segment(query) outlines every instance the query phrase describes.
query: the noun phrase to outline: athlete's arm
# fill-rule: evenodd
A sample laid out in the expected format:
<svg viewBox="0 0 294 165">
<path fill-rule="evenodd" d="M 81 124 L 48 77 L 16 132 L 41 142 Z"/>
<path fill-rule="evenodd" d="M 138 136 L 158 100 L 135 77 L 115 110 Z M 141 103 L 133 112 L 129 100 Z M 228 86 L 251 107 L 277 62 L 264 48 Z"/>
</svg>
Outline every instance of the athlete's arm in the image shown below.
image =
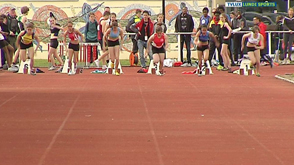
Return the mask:
<svg viewBox="0 0 294 165">
<path fill-rule="evenodd" d="M 164 35 L 165 41 L 165 51 L 167 49 L 169 45 L 168 44 L 168 37 L 165 33 Z"/>
<path fill-rule="evenodd" d="M 20 33 L 17 37 L 16 44 L 15 42 L 16 47 L 19 47 L 20 40 L 23 35 L 25 31 L 24 31 L 20 32 Z"/>
<path fill-rule="evenodd" d="M 224 36 L 224 39 L 226 39 L 230 38 L 232 31 L 232 30 L 228 23 L 225 23 L 224 25 L 228 30 L 228 36 Z"/>
<path fill-rule="evenodd" d="M 37 51 L 40 45 L 40 40 L 38 36 L 36 35 L 35 34 L 34 38 L 37 42 L 37 47 L 36 45 L 35 53 Z"/>
<path fill-rule="evenodd" d="M 241 51 L 245 50 L 244 49 L 244 45 L 245 39 L 249 37 L 251 34 L 252 33 L 248 33 L 244 35 L 243 35 L 241 44 L 242 46 L 241 47 Z"/>
<path fill-rule="evenodd" d="M 149 50 L 150 50 L 151 43 L 154 39 L 154 34 L 152 34 L 149 39 L 148 38 L 147 45 L 146 54 L 149 54 Z"/>
<path fill-rule="evenodd" d="M 261 37 L 260 46 L 255 46 L 256 49 L 264 49 L 264 38 L 261 34 L 260 37 Z"/>
<path fill-rule="evenodd" d="M 66 38 L 68 34 L 68 32 L 67 30 L 64 34 L 63 39 L 63 47 L 64 45 L 66 52 L 68 49 L 66 45 Z"/>
</svg>

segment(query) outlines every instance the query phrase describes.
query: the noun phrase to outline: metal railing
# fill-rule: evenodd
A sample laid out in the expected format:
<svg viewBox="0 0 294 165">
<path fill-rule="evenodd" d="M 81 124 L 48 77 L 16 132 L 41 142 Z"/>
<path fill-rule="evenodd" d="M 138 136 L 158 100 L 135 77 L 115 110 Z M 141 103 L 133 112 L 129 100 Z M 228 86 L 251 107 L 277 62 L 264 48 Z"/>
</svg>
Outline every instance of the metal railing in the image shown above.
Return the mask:
<svg viewBox="0 0 294 165">
<path fill-rule="evenodd" d="M 88 57 L 87 52 L 85 49 L 86 47 L 90 45 L 94 46 L 94 44 L 99 52 L 99 43 L 81 43 L 81 47 L 84 48 L 80 50 L 80 60 L 84 61 L 82 62 L 87 62 Z M 180 57 L 181 52 L 180 47 L 180 36 L 183 34 L 189 34 L 194 35 L 197 33 L 195 32 L 175 32 L 173 33 L 165 33 L 168 35 L 177 35 L 177 39 L 178 47 L 177 51 L 178 53 L 178 61 L 182 60 L 181 59 L 181 55 Z M 271 41 L 272 39 L 272 34 L 275 33 L 290 33 L 290 31 L 266 31 L 266 32 L 268 35 L 268 40 L 266 41 Z M 267 43 L 269 50 L 268 54 L 271 55 L 272 55 L 272 49 L 271 51 L 272 44 L 271 42 L 267 42 Z M 234 34 L 247 33 L 252 32 L 250 31 L 239 31 L 235 32 L 231 32 Z M 136 35 L 136 33 L 124 33 L 124 35 Z M 61 54 L 65 53 L 62 51 L 64 50 L 63 47 L 60 51 L 60 55 Z M 64 45 L 63 44 L 61 41 L 60 46 Z M 218 53 L 217 50 L 216 53 Z M 293 33 L 294 35 L 294 30 Z M 216 58 L 218 57 L 217 55 Z M 1 63 L 0 65 L 1 67 Z"/>
</svg>

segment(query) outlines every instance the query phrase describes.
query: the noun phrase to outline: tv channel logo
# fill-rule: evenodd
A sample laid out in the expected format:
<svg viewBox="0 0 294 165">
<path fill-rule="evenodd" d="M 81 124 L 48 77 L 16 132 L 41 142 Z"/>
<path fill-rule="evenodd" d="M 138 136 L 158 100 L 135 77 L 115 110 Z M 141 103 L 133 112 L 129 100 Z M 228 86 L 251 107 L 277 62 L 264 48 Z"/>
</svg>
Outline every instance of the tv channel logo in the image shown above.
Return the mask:
<svg viewBox="0 0 294 165">
<path fill-rule="evenodd" d="M 225 3 L 225 7 L 275 7 L 277 6 L 276 2 L 270 2 L 264 1 L 266 2 L 227 2 Z"/>
</svg>

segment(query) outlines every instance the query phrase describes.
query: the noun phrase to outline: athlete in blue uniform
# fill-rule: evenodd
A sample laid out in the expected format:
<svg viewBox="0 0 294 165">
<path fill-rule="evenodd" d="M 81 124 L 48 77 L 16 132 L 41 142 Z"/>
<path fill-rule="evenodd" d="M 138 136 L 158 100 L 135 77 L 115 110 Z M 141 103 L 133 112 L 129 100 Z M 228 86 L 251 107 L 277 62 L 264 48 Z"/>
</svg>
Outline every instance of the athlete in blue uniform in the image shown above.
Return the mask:
<svg viewBox="0 0 294 165">
<path fill-rule="evenodd" d="M 198 75 L 201 75 L 202 73 L 202 69 L 201 71 L 202 65 L 202 59 L 204 55 L 204 63 L 205 65 L 209 57 L 209 38 L 213 38 L 214 41 L 217 47 L 220 45 L 217 39 L 214 35 L 214 34 L 208 31 L 207 29 L 207 25 L 202 25 L 201 28 L 201 30 L 197 32 L 194 42 L 197 46 L 197 52 L 199 64 L 199 68 Z"/>
</svg>

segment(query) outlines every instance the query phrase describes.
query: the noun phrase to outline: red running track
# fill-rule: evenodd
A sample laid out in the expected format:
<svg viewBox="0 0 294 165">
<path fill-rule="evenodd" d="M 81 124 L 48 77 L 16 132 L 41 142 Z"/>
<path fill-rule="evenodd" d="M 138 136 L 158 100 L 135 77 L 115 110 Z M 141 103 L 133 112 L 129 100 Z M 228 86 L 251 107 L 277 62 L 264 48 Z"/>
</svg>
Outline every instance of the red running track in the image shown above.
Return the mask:
<svg viewBox="0 0 294 165">
<path fill-rule="evenodd" d="M 196 165 L 289 165 L 294 163 L 294 101 L 294 85 L 274 78 L 275 74 L 293 73 L 293 66 L 280 66 L 272 69 L 263 66 L 261 72 L 262 77 L 250 76 L 243 76 L 214 71 L 214 75 L 199 77 L 195 75 L 182 75 L 181 72 L 192 68 L 166 68 L 167 75 L 160 77 L 154 75 L 136 74 L 137 68 L 123 68 L 125 74 L 118 77 L 112 75 L 90 74 L 90 70 L 84 70 L 83 74 L 71 76 L 49 72 L 35 76 L 14 74 L 3 71 L 0 72 L 0 154 L 1 165 L 112 165 L 120 164 L 133 165 L 143 164 L 158 165 Z"/>
</svg>

